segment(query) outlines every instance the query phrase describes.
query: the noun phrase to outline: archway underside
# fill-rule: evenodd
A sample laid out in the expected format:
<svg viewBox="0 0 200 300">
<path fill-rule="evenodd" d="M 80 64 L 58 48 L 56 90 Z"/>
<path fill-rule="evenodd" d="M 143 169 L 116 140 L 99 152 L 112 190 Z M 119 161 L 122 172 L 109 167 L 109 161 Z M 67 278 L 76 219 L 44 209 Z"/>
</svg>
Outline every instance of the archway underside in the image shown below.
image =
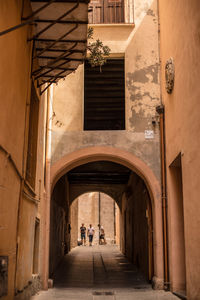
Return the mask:
<svg viewBox="0 0 200 300">
<path fill-rule="evenodd" d="M 94 191 L 102 192 L 111 196 L 117 203 L 121 209 L 121 202 L 122 196 L 126 189 L 130 176 L 131 172 L 128 168 L 113 162 L 105 161 L 97 161 L 95 162 L 91 162 L 77 167 L 73 169 L 67 173 L 67 177 L 69 184 L 69 199 L 70 203 L 76 198 L 82 194 L 89 192 L 96 192 Z"/>
</svg>

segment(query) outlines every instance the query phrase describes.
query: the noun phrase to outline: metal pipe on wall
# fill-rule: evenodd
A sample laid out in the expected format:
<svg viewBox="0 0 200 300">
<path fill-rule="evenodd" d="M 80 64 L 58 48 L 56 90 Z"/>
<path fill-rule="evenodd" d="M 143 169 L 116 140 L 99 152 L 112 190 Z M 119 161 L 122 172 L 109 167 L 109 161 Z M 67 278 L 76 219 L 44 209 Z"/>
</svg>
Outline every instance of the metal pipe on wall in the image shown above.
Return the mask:
<svg viewBox="0 0 200 300">
<path fill-rule="evenodd" d="M 51 154 L 51 130 L 52 124 L 53 106 L 52 108 L 53 102 L 53 86 L 51 86 L 47 91 L 47 104 L 46 135 L 46 150 L 45 157 L 46 167 L 45 174 L 46 172 L 45 180 L 45 204 L 43 210 L 44 218 L 45 218 L 44 222 L 43 235 L 44 242 L 43 247 L 43 268 L 42 266 L 43 289 L 47 290 L 48 288 L 49 270 L 49 255 L 50 223 L 50 212 L 51 190 L 50 182 Z"/>
<path fill-rule="evenodd" d="M 99 217 L 99 221 L 98 219 L 99 223 L 99 245 L 100 243 L 100 235 L 101 221 L 101 194 L 99 191 L 98 196 L 99 196 L 98 199 L 98 206 L 99 214 L 98 212 Z"/>
<path fill-rule="evenodd" d="M 161 175 L 162 195 L 162 207 L 163 227 L 163 240 L 164 260 L 164 288 L 167 290 L 171 289 L 170 288 L 169 275 L 169 264 L 168 243 L 168 224 L 167 203 L 167 196 L 166 175 L 166 159 L 165 138 L 165 122 L 164 111 L 164 107 L 165 106 L 161 105 L 155 108 L 160 117 L 160 140 L 161 160 Z"/>
</svg>

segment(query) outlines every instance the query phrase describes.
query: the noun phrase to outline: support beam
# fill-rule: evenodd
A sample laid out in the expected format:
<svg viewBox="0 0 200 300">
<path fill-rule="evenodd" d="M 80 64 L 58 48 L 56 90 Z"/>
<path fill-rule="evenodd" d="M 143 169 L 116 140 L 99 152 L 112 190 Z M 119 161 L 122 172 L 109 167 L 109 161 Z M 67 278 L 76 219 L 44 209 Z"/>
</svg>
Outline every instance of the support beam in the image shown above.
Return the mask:
<svg viewBox="0 0 200 300">
<path fill-rule="evenodd" d="M 34 21 L 34 22 L 39 23 L 51 23 L 66 24 L 88 24 L 88 21 L 72 20 L 54 20 L 50 19 L 52 20 L 48 19 L 37 19 L 35 20 Z"/>
<path fill-rule="evenodd" d="M 65 52 L 65 53 L 69 50 L 67 49 L 53 49 L 49 48 L 51 49 L 47 49 L 43 52 Z M 76 49 L 78 50 L 74 49 L 76 50 L 70 50 L 71 53 L 84 53 L 87 51 L 85 50 L 80 50 Z M 46 48 L 36 48 L 36 51 L 42 51 Z"/>
<path fill-rule="evenodd" d="M 79 61 L 83 61 L 84 59 L 83 57 L 82 59 L 76 58 L 67 58 L 63 57 L 61 58 L 60 59 L 60 60 L 64 60 Z M 46 56 L 37 56 L 37 58 L 42 59 L 54 59 L 52 60 L 56 59 L 56 57 Z"/>
<path fill-rule="evenodd" d="M 61 40 L 58 42 L 63 43 L 87 43 L 87 39 L 83 39 L 85 40 Z M 56 40 L 52 39 L 46 39 L 38 38 L 34 38 L 35 41 L 47 43 L 49 42 L 53 42 Z M 28 41 L 30 41 L 29 39 Z"/>
</svg>

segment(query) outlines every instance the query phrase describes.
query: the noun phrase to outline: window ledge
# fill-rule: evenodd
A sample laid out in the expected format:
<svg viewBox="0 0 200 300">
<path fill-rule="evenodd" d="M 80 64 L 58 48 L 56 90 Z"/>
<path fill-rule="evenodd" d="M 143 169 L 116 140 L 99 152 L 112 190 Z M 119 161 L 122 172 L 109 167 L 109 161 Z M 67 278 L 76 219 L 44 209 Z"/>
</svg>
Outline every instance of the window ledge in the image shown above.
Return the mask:
<svg viewBox="0 0 200 300">
<path fill-rule="evenodd" d="M 134 28 L 135 26 L 135 24 L 133 23 L 111 23 L 107 24 L 101 23 L 103 24 L 88 24 L 89 27 L 123 27 Z"/>
</svg>

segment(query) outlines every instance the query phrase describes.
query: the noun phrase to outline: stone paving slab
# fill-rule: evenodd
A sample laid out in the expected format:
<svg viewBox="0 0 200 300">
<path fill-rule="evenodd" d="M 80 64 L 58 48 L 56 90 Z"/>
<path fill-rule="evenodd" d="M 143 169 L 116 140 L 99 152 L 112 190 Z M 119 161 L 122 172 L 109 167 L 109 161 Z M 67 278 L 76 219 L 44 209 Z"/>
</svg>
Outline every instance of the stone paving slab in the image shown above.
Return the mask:
<svg viewBox="0 0 200 300">
<path fill-rule="evenodd" d="M 54 288 L 39 293 L 31 298 L 31 300 L 51 300 L 55 299 L 64 300 L 178 300 L 178 298 L 169 292 L 152 290 L 151 286 L 137 269 L 137 268 L 127 261 L 126 257 L 122 255 L 116 246 L 96 246 L 92 247 L 78 247 L 72 250 L 63 260 L 55 275 L 54 282 Z"/>
<path fill-rule="evenodd" d="M 54 291 L 54 289 L 50 289 L 50 290 L 46 292 L 44 291 L 40 292 L 36 295 L 31 298 L 31 300 L 51 300 L 55 299 L 64 300 L 178 300 L 178 298 L 169 292 L 159 291 L 134 291 L 130 292 L 122 291 L 114 291 L 115 295 L 111 296 L 105 295 L 93 295 L 93 291 L 88 291 L 73 289 L 75 290 L 70 291 L 67 289 L 63 289 L 62 292 L 57 290 Z"/>
</svg>

